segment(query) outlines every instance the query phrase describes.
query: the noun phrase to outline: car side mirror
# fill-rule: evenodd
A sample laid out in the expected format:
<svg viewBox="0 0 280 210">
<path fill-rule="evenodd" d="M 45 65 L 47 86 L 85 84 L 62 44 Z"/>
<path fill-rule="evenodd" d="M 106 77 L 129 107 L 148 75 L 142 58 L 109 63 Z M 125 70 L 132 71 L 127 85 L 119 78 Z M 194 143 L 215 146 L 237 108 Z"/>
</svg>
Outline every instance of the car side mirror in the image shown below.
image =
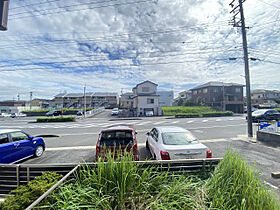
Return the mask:
<svg viewBox="0 0 280 210">
<path fill-rule="evenodd" d="M 28 136 L 28 139 L 31 140 L 35 137 L 33 136 Z"/>
<path fill-rule="evenodd" d="M 150 132 L 148 132 L 145 134 L 149 136 L 150 134 Z"/>
<path fill-rule="evenodd" d="M 136 132 L 135 130 L 135 134 L 138 134 L 137 130 Z"/>
</svg>

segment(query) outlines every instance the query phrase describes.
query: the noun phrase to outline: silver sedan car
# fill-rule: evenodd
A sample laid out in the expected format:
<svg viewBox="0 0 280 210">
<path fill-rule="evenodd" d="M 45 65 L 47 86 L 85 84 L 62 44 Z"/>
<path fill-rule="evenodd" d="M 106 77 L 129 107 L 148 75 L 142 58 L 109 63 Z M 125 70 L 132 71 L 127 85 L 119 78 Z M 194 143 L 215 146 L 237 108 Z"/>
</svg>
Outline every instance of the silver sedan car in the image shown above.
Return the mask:
<svg viewBox="0 0 280 210">
<path fill-rule="evenodd" d="M 201 143 L 193 136 L 191 132 L 185 129 L 180 127 L 170 126 L 161 126 L 159 127 L 155 127 L 149 132 L 147 134 L 146 148 L 149 150 L 153 158 L 157 160 L 163 160 L 186 159 L 193 159 L 208 158 L 212 158 L 212 152 L 208 148 L 208 147 Z"/>
</svg>

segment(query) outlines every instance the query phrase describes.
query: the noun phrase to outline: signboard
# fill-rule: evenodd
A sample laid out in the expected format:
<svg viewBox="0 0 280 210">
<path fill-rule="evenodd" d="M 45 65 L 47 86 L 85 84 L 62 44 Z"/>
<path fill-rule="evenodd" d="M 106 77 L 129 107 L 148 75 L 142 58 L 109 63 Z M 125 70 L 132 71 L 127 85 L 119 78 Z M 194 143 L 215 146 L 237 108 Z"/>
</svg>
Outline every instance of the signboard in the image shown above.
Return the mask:
<svg viewBox="0 0 280 210">
<path fill-rule="evenodd" d="M 5 31 L 7 30 L 8 14 L 9 4 L 9 0 L 0 0 L 0 30 Z"/>
<path fill-rule="evenodd" d="M 260 130 L 272 132 L 277 132 L 277 127 L 280 127 L 280 122 L 272 121 L 268 122 L 270 121 L 260 121 Z"/>
</svg>

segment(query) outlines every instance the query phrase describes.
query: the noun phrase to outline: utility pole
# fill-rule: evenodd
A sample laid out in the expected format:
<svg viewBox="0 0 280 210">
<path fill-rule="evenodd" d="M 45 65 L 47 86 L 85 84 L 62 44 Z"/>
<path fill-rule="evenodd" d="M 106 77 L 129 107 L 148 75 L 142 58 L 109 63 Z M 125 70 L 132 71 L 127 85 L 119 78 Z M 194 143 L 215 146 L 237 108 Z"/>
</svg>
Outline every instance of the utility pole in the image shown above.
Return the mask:
<svg viewBox="0 0 280 210">
<path fill-rule="evenodd" d="M 238 0 L 238 5 L 236 6 L 234 5 L 236 0 L 232 0 L 232 1 L 229 5 L 233 8 L 231 12 L 229 13 L 233 13 L 233 19 L 231 23 L 232 23 L 234 27 L 241 27 L 242 31 L 243 46 L 244 58 L 245 70 L 246 88 L 247 108 L 247 121 L 248 133 L 248 137 L 253 137 L 252 120 L 251 98 L 250 81 L 249 67 L 248 54 L 247 43 L 246 30 L 244 14 L 243 9 L 243 2 L 245 2 L 245 0 Z M 240 12 L 240 20 L 236 22 L 236 17 Z"/>
<path fill-rule="evenodd" d="M 6 31 L 7 29 L 8 16 L 9 4 L 9 0 L 0 0 L 0 31 Z"/>
<path fill-rule="evenodd" d="M 18 101 L 20 101 L 20 96 L 18 92 L 17 99 L 18 97 Z"/>
<path fill-rule="evenodd" d="M 86 118 L 86 85 L 85 83 L 84 90 L 84 118 Z"/>
<path fill-rule="evenodd" d="M 31 90 L 30 95 L 30 110 L 32 110 L 32 96 L 33 92 Z"/>
</svg>

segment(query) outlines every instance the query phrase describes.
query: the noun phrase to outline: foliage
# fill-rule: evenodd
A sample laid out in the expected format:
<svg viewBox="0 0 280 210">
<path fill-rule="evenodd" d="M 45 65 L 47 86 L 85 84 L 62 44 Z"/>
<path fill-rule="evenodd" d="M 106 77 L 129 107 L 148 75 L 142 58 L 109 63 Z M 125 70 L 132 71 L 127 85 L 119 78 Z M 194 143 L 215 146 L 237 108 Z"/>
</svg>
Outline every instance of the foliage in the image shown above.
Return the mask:
<svg viewBox="0 0 280 210">
<path fill-rule="evenodd" d="M 9 197 L 2 203 L 0 203 L 0 209 L 5 210 L 18 210 L 25 209 L 45 192 L 61 179 L 62 175 L 52 172 L 43 172 L 41 176 L 35 177 L 35 179 L 31 181 L 26 185 L 22 185 L 17 188 L 9 193 L 15 195 L 10 197 Z"/>
<path fill-rule="evenodd" d="M 215 110 L 210 107 L 204 106 L 197 106 L 189 107 L 179 106 L 175 107 L 176 106 L 172 107 L 162 107 L 163 115 L 168 116 L 173 116 L 179 114 L 200 114 L 208 112 L 215 112 Z"/>
<path fill-rule="evenodd" d="M 249 209 L 260 210 L 264 209 L 275 210 L 280 208 L 279 202 L 277 200 L 276 196 L 269 191 L 267 187 L 260 181 L 259 174 L 254 167 L 249 165 L 239 153 L 228 150 L 225 155 L 222 161 L 220 162 L 213 175 L 209 180 L 207 187 L 207 192 L 210 205 L 211 208 L 220 209 Z"/>
<path fill-rule="evenodd" d="M 275 108 L 276 111 L 277 109 L 280 113 L 280 108 Z"/>
<path fill-rule="evenodd" d="M 40 122 L 67 122 L 76 121 L 76 117 L 74 116 L 60 116 L 56 117 L 41 117 L 37 118 L 37 120 L 35 121 Z"/>
<path fill-rule="evenodd" d="M 205 208 L 205 197 L 201 191 L 205 181 L 195 176 L 176 175 L 168 172 L 160 172 L 155 168 L 148 168 L 144 169 L 139 165 L 132 161 L 133 157 L 129 153 L 125 153 L 122 158 L 118 157 L 118 162 L 114 161 L 110 153 L 107 157 L 107 161 L 105 164 L 102 159 L 98 159 L 97 166 L 94 170 L 86 165 L 80 172 L 76 174 L 76 178 L 72 182 L 62 185 L 55 196 L 56 202 L 49 206 L 50 209 L 125 209 L 177 209 L 181 208 L 192 209 L 201 209 Z"/>
<path fill-rule="evenodd" d="M 46 109 L 48 110 L 44 109 L 36 110 L 32 110 L 22 111 L 22 113 L 27 113 L 40 112 L 44 112 L 46 113 L 50 111 L 57 111 L 55 110 L 60 111 L 64 110 L 63 111 L 63 112 L 70 111 L 79 111 L 83 109 L 68 109 L 64 108 L 62 109 L 51 109 L 53 110 Z M 91 108 L 87 108 L 86 111 L 90 111 L 93 109 Z"/>
<path fill-rule="evenodd" d="M 176 114 L 175 117 L 178 118 L 191 118 L 200 117 L 200 115 L 198 114 L 190 114 L 192 113 L 188 114 L 180 113 L 178 114 Z"/>
<path fill-rule="evenodd" d="M 214 112 L 204 113 L 203 112 L 202 117 L 212 117 L 227 116 L 232 116 L 233 114 L 233 112 L 229 111 L 225 111 L 227 112 Z"/>
</svg>

